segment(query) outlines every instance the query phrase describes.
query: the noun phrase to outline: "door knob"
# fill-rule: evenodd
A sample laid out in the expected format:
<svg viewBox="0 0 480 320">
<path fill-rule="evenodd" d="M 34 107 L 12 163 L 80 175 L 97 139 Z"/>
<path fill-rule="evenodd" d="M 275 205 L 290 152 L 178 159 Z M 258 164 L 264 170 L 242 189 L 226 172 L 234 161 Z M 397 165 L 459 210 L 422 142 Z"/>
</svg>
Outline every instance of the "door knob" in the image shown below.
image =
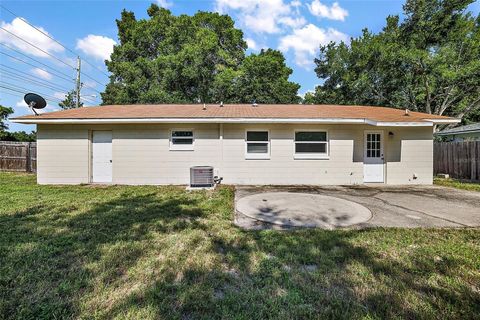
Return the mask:
<svg viewBox="0 0 480 320">
<path fill-rule="evenodd" d="M 112 163 L 112 160 L 109 160 L 110 163 Z"/>
</svg>

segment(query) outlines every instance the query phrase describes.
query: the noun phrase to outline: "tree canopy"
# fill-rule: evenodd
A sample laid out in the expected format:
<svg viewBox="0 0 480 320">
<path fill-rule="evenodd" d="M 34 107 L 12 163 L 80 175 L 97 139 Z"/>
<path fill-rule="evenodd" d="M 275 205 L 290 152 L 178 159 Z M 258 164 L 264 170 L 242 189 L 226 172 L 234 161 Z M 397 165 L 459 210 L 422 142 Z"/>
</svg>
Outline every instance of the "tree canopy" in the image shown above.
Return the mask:
<svg viewBox="0 0 480 320">
<path fill-rule="evenodd" d="M 69 109 L 76 108 L 76 91 L 74 90 L 70 91 L 65 95 L 64 101 L 63 99 L 58 105 L 59 106 L 63 109 Z M 79 107 L 81 107 L 83 106 L 83 102 L 79 102 Z"/>
<path fill-rule="evenodd" d="M 152 4 L 147 11 L 150 19 L 137 20 L 132 12 L 124 10 L 117 21 L 119 45 L 115 46 L 110 61 L 106 61 L 108 69 L 112 74 L 102 98 L 104 104 L 160 103 L 225 102 L 250 102 L 254 100 L 260 103 L 272 102 L 279 103 L 287 103 L 298 101 L 297 92 L 300 85 L 287 81 L 292 70 L 286 66 L 284 57 L 279 51 L 267 50 L 245 57 L 246 44 L 242 31 L 234 27 L 234 22 L 229 16 L 206 12 L 199 12 L 192 16 L 185 15 L 173 16 L 170 11 Z"/>
<path fill-rule="evenodd" d="M 300 102 L 300 97 L 296 94 L 301 85 L 288 81 L 288 79 L 293 70 L 286 66 L 285 59 L 282 53 L 276 50 L 269 49 L 265 50 L 262 49 L 259 54 L 252 54 L 246 57 L 238 68 L 226 68 L 220 71 L 218 75 L 215 79 L 212 86 L 212 96 L 214 101 L 221 101 L 233 103 L 248 103 L 255 101 L 258 103 L 296 103 Z"/>
<path fill-rule="evenodd" d="M 351 44 L 333 43 L 320 47 L 320 56 L 315 60 L 317 76 L 325 81 L 315 89 L 315 93 L 306 95 L 305 103 L 328 103 L 377 105 L 403 108 L 435 114 L 463 117 L 478 121 L 480 104 L 480 16 L 475 17 L 467 11 L 467 6 L 474 0 L 407 0 L 404 6 L 404 20 L 400 20 L 399 16 L 389 16 L 382 31 L 376 34 L 365 29 L 360 37 L 351 39 Z"/>
<path fill-rule="evenodd" d="M 1 105 L 0 106 L 0 133 L 3 132 L 5 132 L 8 128 L 8 124 L 7 126 L 6 121 L 9 115 L 13 113 L 14 111 L 13 109 L 9 107 L 5 107 Z"/>
<path fill-rule="evenodd" d="M 8 132 L 8 126 L 6 122 L 7 118 L 15 111 L 10 107 L 5 107 L 0 104 L 0 140 L 7 141 L 22 141 L 29 142 L 36 141 L 36 134 L 33 130 L 30 134 L 24 131 L 16 132 Z"/>
</svg>

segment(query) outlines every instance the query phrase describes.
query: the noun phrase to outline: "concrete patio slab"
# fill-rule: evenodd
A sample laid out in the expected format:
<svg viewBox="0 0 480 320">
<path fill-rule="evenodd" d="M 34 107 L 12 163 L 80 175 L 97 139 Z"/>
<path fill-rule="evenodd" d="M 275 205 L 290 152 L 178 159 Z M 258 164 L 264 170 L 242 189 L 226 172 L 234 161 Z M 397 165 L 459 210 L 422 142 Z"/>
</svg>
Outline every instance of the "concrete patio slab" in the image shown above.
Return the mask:
<svg viewBox="0 0 480 320">
<path fill-rule="evenodd" d="M 298 227 L 303 220 L 305 226 L 309 227 L 313 223 L 316 227 L 331 228 L 406 227 L 410 228 L 419 227 L 480 227 L 480 193 L 436 186 L 369 186 L 361 185 L 359 186 L 240 186 L 236 189 L 236 209 L 235 224 L 247 229 L 288 229 Z M 300 210 L 302 204 L 306 199 L 304 195 L 319 195 L 331 198 L 322 198 L 329 201 L 341 203 L 341 200 L 347 200 L 367 208 L 372 214 L 371 218 L 364 221 L 355 220 L 354 214 L 345 207 L 341 210 L 346 210 L 352 223 L 345 224 L 335 223 L 317 224 L 316 220 L 321 219 L 322 211 L 315 211 L 311 204 L 307 206 L 310 214 L 305 215 L 305 211 Z M 264 193 L 282 193 L 272 210 L 279 213 L 275 214 L 263 212 L 261 215 L 246 215 L 242 213 L 245 209 L 242 199 L 256 194 L 260 199 Z M 289 201 L 280 202 L 285 193 L 289 194 Z M 331 212 L 328 222 L 335 221 L 335 214 Z M 295 222 L 281 224 L 285 217 Z M 320 217 L 315 217 L 314 212 L 320 212 Z M 276 222 L 272 223 L 267 220 L 277 218 Z M 297 209 L 286 214 L 286 210 Z M 327 207 L 331 204 L 327 203 Z"/>
<path fill-rule="evenodd" d="M 273 224 L 294 227 L 318 227 L 330 229 L 337 227 L 346 227 L 366 222 L 372 217 L 370 210 L 359 204 L 351 201 L 325 195 L 302 193 L 278 192 L 269 192 L 251 195 L 241 198 L 237 203 L 237 211 L 242 214 L 250 218 Z"/>
</svg>

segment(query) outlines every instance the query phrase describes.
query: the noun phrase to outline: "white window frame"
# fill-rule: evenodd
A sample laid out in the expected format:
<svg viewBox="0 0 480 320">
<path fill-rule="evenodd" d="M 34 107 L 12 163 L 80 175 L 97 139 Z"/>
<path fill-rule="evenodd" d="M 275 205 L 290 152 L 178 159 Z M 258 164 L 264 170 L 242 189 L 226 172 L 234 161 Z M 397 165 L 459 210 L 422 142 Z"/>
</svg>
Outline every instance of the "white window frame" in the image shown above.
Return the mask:
<svg viewBox="0 0 480 320">
<path fill-rule="evenodd" d="M 258 128 L 259 129 L 253 128 L 251 129 L 246 129 L 245 132 L 245 159 L 250 160 L 269 160 L 270 158 L 271 145 L 270 142 L 270 131 L 266 129 Z M 248 153 L 248 143 L 267 143 L 267 153 Z M 268 140 L 266 141 L 247 141 L 247 138 L 248 132 L 267 132 L 268 136 Z"/>
<path fill-rule="evenodd" d="M 293 136 L 293 145 L 294 159 L 312 159 L 325 160 L 330 158 L 329 153 L 329 146 L 330 148 L 329 139 L 329 134 L 328 130 L 324 129 L 295 129 Z M 296 143 L 320 144 L 326 144 L 326 153 L 296 153 Z M 308 141 L 310 142 L 304 141 L 296 141 L 296 132 L 326 132 L 326 141 Z"/>
<path fill-rule="evenodd" d="M 195 140 L 195 132 L 193 129 L 187 128 L 176 128 L 170 130 L 169 145 L 170 152 L 171 151 L 192 151 L 194 150 Z M 192 133 L 192 137 L 173 137 L 173 132 L 177 132 L 175 131 L 191 131 Z M 178 139 L 192 139 L 192 144 L 173 144 L 173 138 Z"/>
</svg>

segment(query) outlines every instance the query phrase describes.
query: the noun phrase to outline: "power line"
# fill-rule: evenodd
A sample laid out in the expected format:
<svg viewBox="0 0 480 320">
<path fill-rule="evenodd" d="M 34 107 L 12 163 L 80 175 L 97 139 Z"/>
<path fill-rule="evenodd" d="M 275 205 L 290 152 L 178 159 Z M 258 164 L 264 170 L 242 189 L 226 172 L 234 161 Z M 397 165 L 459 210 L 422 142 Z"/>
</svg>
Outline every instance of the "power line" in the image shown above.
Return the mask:
<svg viewBox="0 0 480 320">
<path fill-rule="evenodd" d="M 0 29 L 10 34 L 24 42 L 28 44 L 47 55 L 58 61 L 71 68 L 75 69 L 75 67 L 74 67 L 60 59 L 46 51 L 33 44 L 30 42 L 15 34 L 0 26 Z"/>
<path fill-rule="evenodd" d="M 0 43 L 0 45 L 1 45 L 23 56 L 34 61 L 39 64 L 55 71 L 61 74 L 68 76 L 68 75 L 62 72 L 57 70 L 57 69 L 50 66 L 42 62 L 27 55 L 18 50 L 15 49 L 3 43 Z"/>
<path fill-rule="evenodd" d="M 44 31 L 31 24 L 26 20 L 24 18 L 20 17 L 13 12 L 7 8 L 0 4 L 0 7 L 7 11 L 24 22 L 25 23 L 41 33 L 67 50 L 77 56 L 78 65 L 76 68 L 61 59 L 50 53 L 40 48 L 34 44 L 30 42 L 10 31 L 0 26 L 0 29 L 8 33 L 38 50 L 69 67 L 77 71 L 76 85 L 76 89 L 77 101 L 79 100 L 80 90 L 83 85 L 80 81 L 80 74 L 84 75 L 84 76 L 102 86 L 105 85 L 91 76 L 81 71 L 80 66 L 81 61 L 79 57 L 76 52 L 67 47 Z M 34 61 L 54 70 L 59 73 L 60 72 L 41 62 L 28 56 L 23 53 L 8 46 L 2 43 L 2 45 Z M 7 54 L 1 51 L 0 53 L 8 56 L 19 61 L 35 67 L 34 65 L 16 57 Z M 101 72 L 108 77 L 109 75 L 105 73 L 87 60 L 85 59 L 84 61 Z M 89 88 L 94 91 L 100 94 L 100 92 L 91 86 L 85 84 L 85 87 Z M 70 76 L 61 73 L 68 77 Z M 43 70 L 47 72 L 49 71 Z"/>
<path fill-rule="evenodd" d="M 1 84 L 0 82 L 0 88 L 4 88 L 4 89 L 19 93 L 23 94 L 24 96 L 25 92 L 31 91 L 27 89 L 24 91 L 21 90 L 25 88 L 20 88 L 19 90 L 19 87 L 15 88 L 16 86 L 9 84 Z M 57 98 L 48 96 L 44 94 L 41 94 L 42 96 L 47 97 L 46 100 L 54 103 L 58 103 L 62 101 Z M 8 87 L 9 86 L 11 87 Z"/>
<path fill-rule="evenodd" d="M 47 84 L 42 83 L 38 81 L 27 79 L 23 77 L 15 76 L 7 74 L 3 74 L 3 78 L 4 77 L 11 80 L 21 82 L 26 82 L 39 86 L 47 88 L 53 90 L 60 91 L 64 91 L 64 89 L 56 87 L 51 86 Z"/>
<path fill-rule="evenodd" d="M 7 83 L 4 84 L 8 85 L 12 87 L 1 86 L 3 85 L 0 82 L 0 88 L 4 88 L 21 94 L 24 95 L 26 91 L 27 92 L 33 91 L 35 90 L 31 90 L 13 84 Z M 51 102 L 56 103 L 63 102 L 60 99 L 52 96 L 41 93 L 41 95 L 49 98 L 44 98 L 47 100 Z M 81 100 L 94 104 L 96 104 L 96 101 L 91 100 L 81 96 Z M 15 95 L 11 94 L 11 95 L 16 96 L 18 95 Z"/>
<path fill-rule="evenodd" d="M 97 104 L 96 101 L 87 99 L 84 97 L 80 97 L 80 100 L 83 100 L 90 103 Z"/>
<path fill-rule="evenodd" d="M 5 89 L 0 89 L 0 91 L 1 93 L 10 95 L 14 97 L 18 97 L 18 94 L 15 94 L 11 92 L 5 91 L 3 90 Z"/>
<path fill-rule="evenodd" d="M 83 83 L 82 82 L 82 87 L 85 88 L 89 89 L 96 92 L 100 94 L 101 92 L 97 90 L 93 87 L 85 84 Z"/>
<path fill-rule="evenodd" d="M 62 100 L 56 97 L 52 96 L 51 95 L 40 92 L 37 90 L 31 90 L 31 89 L 16 85 L 17 84 L 13 84 L 4 82 L 2 83 L 0 83 L 1 84 L 9 86 L 15 88 L 19 90 L 25 90 L 22 92 L 37 92 L 42 95 L 46 97 L 48 97 L 53 100 L 62 101 Z"/>
<path fill-rule="evenodd" d="M 76 52 L 62 44 L 61 42 L 57 40 L 47 33 L 28 22 L 27 20 L 19 16 L 1 4 L 0 3 L 0 7 L 1 7 L 8 12 L 14 16 L 18 18 L 24 22 L 50 39 L 54 41 L 68 51 L 75 55 L 79 55 Z M 96 66 L 91 63 L 87 60 L 83 58 L 82 59 L 82 60 L 106 76 L 109 77 L 109 75 Z"/>
<path fill-rule="evenodd" d="M 104 84 L 91 77 L 83 72 L 81 72 L 81 74 L 95 82 L 103 86 Z"/>
<path fill-rule="evenodd" d="M 100 94 L 101 92 L 94 87 L 90 85 L 86 84 L 82 82 L 82 88 L 87 88 L 96 92 Z"/>
<path fill-rule="evenodd" d="M 36 82 L 46 83 L 57 88 L 53 89 L 56 90 L 62 91 L 64 90 L 68 92 L 72 90 L 70 87 L 70 89 L 59 85 L 53 82 L 46 80 L 40 80 L 25 72 L 18 69 L 7 66 L 0 63 L 0 70 L 3 69 L 2 71 L 5 73 L 16 76 L 17 77 L 28 77 L 25 79 L 30 80 Z M 92 87 L 84 84 L 83 87 L 87 87 L 87 90 L 92 90 L 98 93 L 100 93 L 101 92 Z M 11 71 L 4 68 L 6 68 L 13 70 Z M 92 103 L 96 103 L 94 102 L 92 101 Z"/>
<path fill-rule="evenodd" d="M 21 59 L 17 57 L 11 55 L 4 52 L 0 52 L 0 54 L 6 55 L 7 56 L 11 58 L 26 64 L 36 68 L 38 68 L 48 73 L 52 73 L 53 72 L 38 67 L 38 66 Z M 66 78 L 62 76 L 58 75 L 54 75 L 67 81 L 73 82 L 72 81 L 74 80 L 71 78 Z M 61 74 L 66 76 L 67 77 L 71 77 L 63 72 L 61 73 L 57 71 L 55 71 Z"/>
<path fill-rule="evenodd" d="M 66 88 L 49 81 L 45 80 L 40 80 L 25 72 L 19 71 L 15 71 L 15 72 L 5 69 L 1 66 L 0 65 L 0 70 L 2 70 L 2 72 L 12 76 L 18 77 L 22 79 L 33 81 L 35 82 L 46 83 L 52 86 L 54 86 L 58 88 L 57 90 L 65 90 L 70 91 L 71 89 Z"/>
</svg>

